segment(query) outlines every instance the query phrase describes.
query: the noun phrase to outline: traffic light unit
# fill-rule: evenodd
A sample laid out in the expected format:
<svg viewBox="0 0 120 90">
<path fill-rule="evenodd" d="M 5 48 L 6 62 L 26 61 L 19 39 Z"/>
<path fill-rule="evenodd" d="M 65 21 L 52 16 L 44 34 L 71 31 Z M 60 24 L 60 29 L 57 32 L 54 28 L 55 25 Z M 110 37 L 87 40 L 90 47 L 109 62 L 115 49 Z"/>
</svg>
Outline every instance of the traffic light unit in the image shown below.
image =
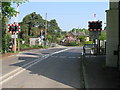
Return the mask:
<svg viewBox="0 0 120 90">
<path fill-rule="evenodd" d="M 88 28 L 89 26 L 88 31 L 102 31 L 102 21 L 89 21 L 88 24 Z"/>
<path fill-rule="evenodd" d="M 8 24 L 8 32 L 13 34 L 16 33 L 20 33 L 20 24 Z"/>
</svg>

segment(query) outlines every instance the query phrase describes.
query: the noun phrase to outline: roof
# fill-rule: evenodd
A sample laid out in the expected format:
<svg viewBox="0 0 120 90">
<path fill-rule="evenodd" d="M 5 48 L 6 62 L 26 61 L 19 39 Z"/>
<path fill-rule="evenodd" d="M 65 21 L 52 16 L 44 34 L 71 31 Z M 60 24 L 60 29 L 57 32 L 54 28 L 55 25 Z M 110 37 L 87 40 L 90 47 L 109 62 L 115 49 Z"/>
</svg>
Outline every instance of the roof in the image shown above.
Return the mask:
<svg viewBox="0 0 120 90">
<path fill-rule="evenodd" d="M 87 36 L 84 32 L 74 33 L 76 32 L 71 32 L 71 34 L 73 34 L 75 36 L 81 36 L 79 35 Z"/>
</svg>

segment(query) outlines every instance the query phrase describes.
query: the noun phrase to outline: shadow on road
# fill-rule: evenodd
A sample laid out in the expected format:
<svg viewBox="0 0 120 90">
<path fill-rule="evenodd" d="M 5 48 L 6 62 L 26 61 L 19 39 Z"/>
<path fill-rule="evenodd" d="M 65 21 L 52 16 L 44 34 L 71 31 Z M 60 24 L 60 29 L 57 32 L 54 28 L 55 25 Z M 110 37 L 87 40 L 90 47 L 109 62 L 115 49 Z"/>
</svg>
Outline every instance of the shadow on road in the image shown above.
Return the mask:
<svg viewBox="0 0 120 90">
<path fill-rule="evenodd" d="M 80 58 L 77 57 L 80 57 L 81 54 L 79 50 L 72 50 L 74 51 L 69 51 L 56 54 L 47 58 L 48 59 L 45 59 L 33 66 L 27 69 L 27 70 L 31 71 L 30 74 L 37 74 L 41 76 L 41 75 L 56 81 L 64 84 L 74 88 L 80 88 Z M 37 58 L 29 57 L 19 57 L 20 60 L 24 60 L 24 62 L 20 62 L 15 64 L 10 65 L 13 66 L 15 66 L 22 67 L 20 66 L 26 63 L 30 60 L 33 60 Z M 55 56 L 57 57 L 52 57 Z M 73 57 L 75 58 L 72 58 Z"/>
</svg>

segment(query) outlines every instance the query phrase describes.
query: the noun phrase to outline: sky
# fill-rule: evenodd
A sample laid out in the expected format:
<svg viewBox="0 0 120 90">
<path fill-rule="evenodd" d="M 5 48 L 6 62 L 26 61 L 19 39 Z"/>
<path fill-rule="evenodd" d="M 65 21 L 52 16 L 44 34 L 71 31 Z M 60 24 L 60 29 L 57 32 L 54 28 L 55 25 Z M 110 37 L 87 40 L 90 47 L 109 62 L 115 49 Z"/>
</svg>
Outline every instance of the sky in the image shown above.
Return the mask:
<svg viewBox="0 0 120 90">
<path fill-rule="evenodd" d="M 69 31 L 73 28 L 86 28 L 87 30 L 88 26 L 88 21 L 98 20 L 102 20 L 103 22 L 103 28 L 105 27 L 106 19 L 106 14 L 105 10 L 108 10 L 109 8 L 109 3 L 107 2 L 27 2 L 22 4 L 21 3 L 19 10 L 20 14 L 19 15 L 18 21 L 21 22 L 24 17 L 29 14 L 33 12 L 37 12 L 35 13 L 40 14 L 45 20 L 45 14 L 47 13 L 48 20 L 56 19 L 57 22 L 60 28 L 64 31 Z M 94 18 L 94 14 L 96 14 L 96 18 Z M 13 20 L 14 19 L 11 19 L 11 23 Z M 12 6 L 15 7 L 15 5 Z"/>
</svg>

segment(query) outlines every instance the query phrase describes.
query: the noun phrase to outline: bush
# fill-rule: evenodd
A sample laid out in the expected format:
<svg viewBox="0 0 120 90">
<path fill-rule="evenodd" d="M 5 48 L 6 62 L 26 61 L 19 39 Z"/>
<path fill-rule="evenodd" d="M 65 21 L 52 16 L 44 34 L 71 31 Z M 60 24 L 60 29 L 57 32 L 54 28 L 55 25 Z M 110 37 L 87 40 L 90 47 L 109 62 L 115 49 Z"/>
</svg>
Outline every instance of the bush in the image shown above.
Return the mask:
<svg viewBox="0 0 120 90">
<path fill-rule="evenodd" d="M 78 43 L 74 41 L 75 42 L 67 43 L 66 46 L 79 46 L 79 44 Z"/>
<path fill-rule="evenodd" d="M 93 44 L 93 41 L 88 41 L 86 42 L 84 43 L 86 44 Z"/>
<path fill-rule="evenodd" d="M 0 55 L 2 52 L 2 50 L 0 50 Z"/>
<path fill-rule="evenodd" d="M 38 45 L 35 45 L 31 46 L 31 48 L 39 48 L 39 46 Z"/>
<path fill-rule="evenodd" d="M 37 47 L 41 48 L 47 48 L 47 46 L 45 46 L 40 45 L 40 46 Z"/>
<path fill-rule="evenodd" d="M 29 45 L 21 44 L 20 47 L 20 49 L 30 48 L 30 46 Z"/>
</svg>

